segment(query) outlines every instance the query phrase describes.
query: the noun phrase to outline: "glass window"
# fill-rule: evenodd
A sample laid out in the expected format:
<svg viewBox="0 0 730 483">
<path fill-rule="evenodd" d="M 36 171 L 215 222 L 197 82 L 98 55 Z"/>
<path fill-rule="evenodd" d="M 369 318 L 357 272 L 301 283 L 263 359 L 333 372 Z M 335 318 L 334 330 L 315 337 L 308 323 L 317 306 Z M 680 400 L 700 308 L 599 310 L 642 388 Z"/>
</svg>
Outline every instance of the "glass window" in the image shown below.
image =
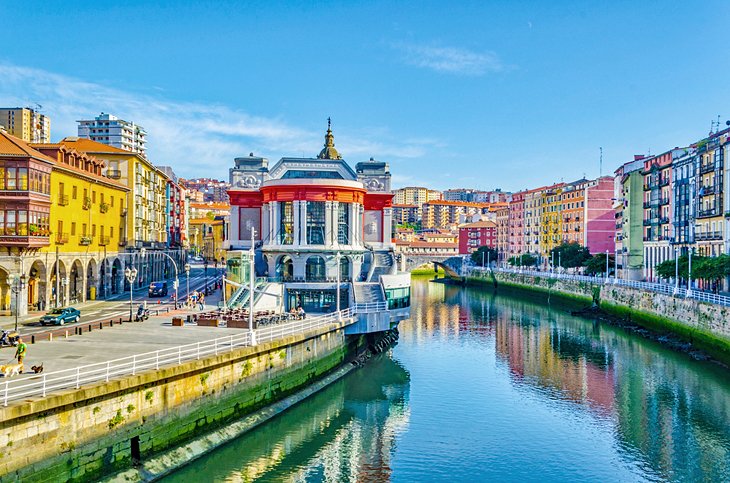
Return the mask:
<svg viewBox="0 0 730 483">
<path fill-rule="evenodd" d="M 338 243 L 347 245 L 349 242 L 349 211 L 350 205 L 346 203 L 340 203 L 338 209 Z"/>
<path fill-rule="evenodd" d="M 6 212 L 5 235 L 16 235 L 16 211 L 8 211 Z"/>
<path fill-rule="evenodd" d="M 6 185 L 6 189 L 10 190 L 14 190 L 17 189 L 16 174 L 17 170 L 13 167 L 8 167 L 7 170 Z"/>
<path fill-rule="evenodd" d="M 289 245 L 293 244 L 293 230 L 294 226 L 293 217 L 293 202 L 280 202 L 280 216 L 279 239 L 279 243 L 285 245 Z"/>
<path fill-rule="evenodd" d="M 319 256 L 313 256 L 307 259 L 306 266 L 306 281 L 325 281 L 326 277 L 325 262 L 323 258 Z"/>
<path fill-rule="evenodd" d="M 350 281 L 350 260 L 346 257 L 340 257 L 340 264 L 339 268 L 340 274 L 340 279 L 343 281 Z"/>
<path fill-rule="evenodd" d="M 307 224 L 307 243 L 314 245 L 324 245 L 325 241 L 325 202 L 307 202 L 307 214 L 306 218 Z"/>
<path fill-rule="evenodd" d="M 21 236 L 28 236 L 28 212 L 24 210 L 19 210 L 17 213 L 17 234 Z"/>
<path fill-rule="evenodd" d="M 28 190 L 28 168 L 18 168 L 18 181 L 17 185 L 19 190 Z"/>
</svg>

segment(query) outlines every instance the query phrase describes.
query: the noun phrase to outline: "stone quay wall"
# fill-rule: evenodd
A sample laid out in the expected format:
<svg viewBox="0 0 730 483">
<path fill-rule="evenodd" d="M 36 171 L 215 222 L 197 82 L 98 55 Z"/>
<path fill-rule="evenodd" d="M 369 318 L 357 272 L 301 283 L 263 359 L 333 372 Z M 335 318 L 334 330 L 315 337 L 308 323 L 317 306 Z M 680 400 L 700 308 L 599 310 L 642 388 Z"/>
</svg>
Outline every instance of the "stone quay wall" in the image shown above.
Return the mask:
<svg viewBox="0 0 730 483">
<path fill-rule="evenodd" d="M 43 398 L 19 402 L 0 409 L 0 481 L 89 481 L 125 468 L 137 461 L 171 448 L 202 432 L 211 430 L 267 405 L 307 386 L 342 364 L 362 341 L 345 335 L 341 323 L 328 327 L 227 353 L 120 379 L 56 393 Z"/>
<path fill-rule="evenodd" d="M 656 331 L 663 332 L 668 331 L 691 342 L 699 348 L 724 361 L 730 361 L 730 307 L 656 293 L 619 285 L 594 283 L 555 278 L 541 277 L 509 272 L 489 272 L 465 279 L 467 284 L 526 290 L 530 291 L 541 297 L 548 296 L 586 306 L 594 302 L 605 312 L 631 321 Z"/>
</svg>

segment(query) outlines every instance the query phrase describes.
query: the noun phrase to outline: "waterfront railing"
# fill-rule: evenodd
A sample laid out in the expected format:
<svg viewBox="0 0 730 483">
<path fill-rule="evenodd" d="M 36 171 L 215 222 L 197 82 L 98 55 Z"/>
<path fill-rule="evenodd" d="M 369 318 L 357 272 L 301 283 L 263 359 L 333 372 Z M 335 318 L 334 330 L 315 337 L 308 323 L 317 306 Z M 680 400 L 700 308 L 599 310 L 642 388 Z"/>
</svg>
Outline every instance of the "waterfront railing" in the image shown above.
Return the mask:
<svg viewBox="0 0 730 483">
<path fill-rule="evenodd" d="M 612 277 L 613 278 L 544 271 L 497 268 L 474 267 L 468 270 L 468 275 L 480 274 L 482 275 L 490 270 L 507 273 L 545 278 L 585 282 L 596 284 L 616 285 L 629 287 L 637 289 L 676 297 L 692 299 L 703 302 L 726 306 L 730 306 L 730 297 L 723 295 L 711 293 L 697 289 L 689 289 L 671 284 L 656 283 L 628 280 Z"/>
<path fill-rule="evenodd" d="M 3 405 L 7 406 L 9 402 L 34 397 L 44 397 L 55 391 L 73 389 L 77 389 L 86 384 L 108 382 L 112 379 L 124 376 L 132 376 L 145 371 L 158 370 L 162 367 L 181 364 L 213 355 L 218 355 L 257 343 L 266 342 L 320 328 L 339 322 L 354 322 L 350 319 L 356 312 L 356 308 L 348 308 L 341 311 L 291 322 L 279 324 L 218 338 L 159 350 L 69 369 L 51 372 L 20 379 L 8 379 L 0 383 Z"/>
</svg>

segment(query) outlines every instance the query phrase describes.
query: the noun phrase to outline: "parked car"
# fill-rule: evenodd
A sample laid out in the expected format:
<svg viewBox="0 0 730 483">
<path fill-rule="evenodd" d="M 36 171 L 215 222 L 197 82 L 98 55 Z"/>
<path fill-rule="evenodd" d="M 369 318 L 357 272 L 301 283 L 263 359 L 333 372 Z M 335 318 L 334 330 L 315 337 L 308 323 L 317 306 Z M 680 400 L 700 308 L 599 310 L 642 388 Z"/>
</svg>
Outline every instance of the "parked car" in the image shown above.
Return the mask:
<svg viewBox="0 0 730 483">
<path fill-rule="evenodd" d="M 63 325 L 70 322 L 78 322 L 80 319 L 80 311 L 72 307 L 68 307 L 64 308 L 59 308 L 55 309 L 40 318 L 40 325 Z"/>
<path fill-rule="evenodd" d="M 148 292 L 148 297 L 157 297 L 155 296 L 163 297 L 168 294 L 168 286 L 167 282 L 154 282 L 150 284 Z"/>
</svg>

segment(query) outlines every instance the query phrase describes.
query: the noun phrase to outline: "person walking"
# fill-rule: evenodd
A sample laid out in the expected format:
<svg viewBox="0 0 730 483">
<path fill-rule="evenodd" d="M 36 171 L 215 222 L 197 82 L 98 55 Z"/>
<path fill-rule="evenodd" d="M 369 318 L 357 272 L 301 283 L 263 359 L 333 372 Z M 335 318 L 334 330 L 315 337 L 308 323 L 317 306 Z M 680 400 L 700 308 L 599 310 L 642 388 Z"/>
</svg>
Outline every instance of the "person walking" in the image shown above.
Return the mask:
<svg viewBox="0 0 730 483">
<path fill-rule="evenodd" d="M 23 342 L 22 338 L 18 338 L 18 343 L 15 355 L 15 359 L 16 357 L 18 361 L 18 364 L 22 364 L 27 352 L 27 345 Z"/>
</svg>

